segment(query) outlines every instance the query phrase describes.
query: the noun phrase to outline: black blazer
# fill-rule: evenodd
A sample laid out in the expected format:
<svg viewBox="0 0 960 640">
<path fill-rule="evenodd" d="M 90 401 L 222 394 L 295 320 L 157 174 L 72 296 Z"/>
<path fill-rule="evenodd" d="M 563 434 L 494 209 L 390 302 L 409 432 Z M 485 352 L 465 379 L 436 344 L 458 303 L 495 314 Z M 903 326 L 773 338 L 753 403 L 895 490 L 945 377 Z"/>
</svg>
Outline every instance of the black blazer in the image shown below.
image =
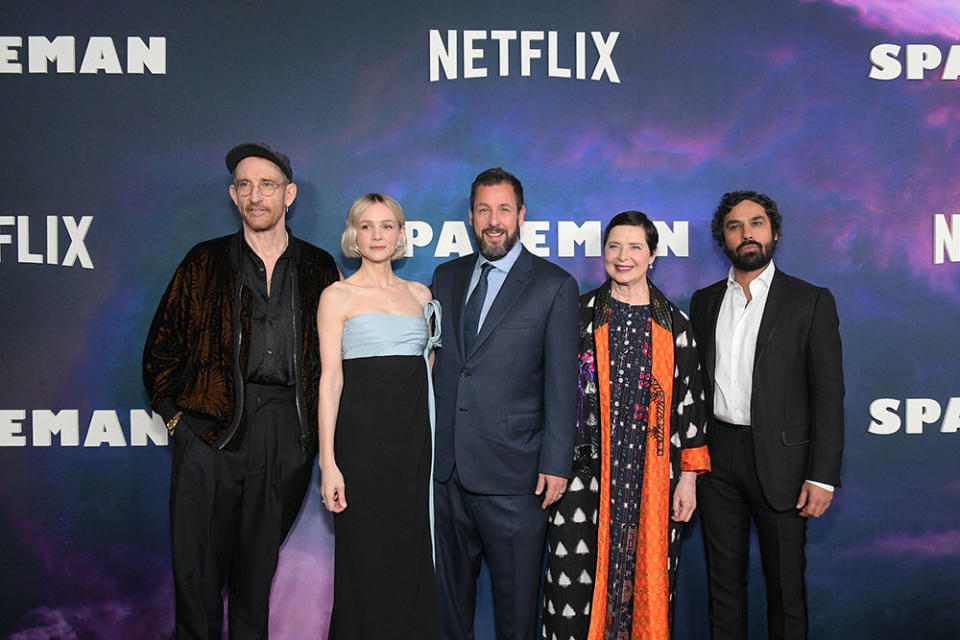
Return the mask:
<svg viewBox="0 0 960 640">
<path fill-rule="evenodd" d="M 534 493 L 539 473 L 571 477 L 574 439 L 576 430 L 578 286 L 565 270 L 522 249 L 485 318 L 472 352 L 463 353 L 463 315 L 467 289 L 478 255 L 472 254 L 442 264 L 435 270 L 431 290 L 442 307 L 442 346 L 437 353 L 433 369 L 436 400 L 436 432 L 434 478 L 446 482 L 455 464 L 463 487 L 477 493 L 513 495 Z"/>
<path fill-rule="evenodd" d="M 785 511 L 794 508 L 803 482 L 809 480 L 839 486 L 843 441 L 843 404 L 844 392 L 841 345 L 835 301 L 830 292 L 776 270 L 773 277 L 757 338 L 752 382 L 751 419 L 756 467 L 764 496 L 774 509 Z M 701 367 L 704 374 L 708 410 L 712 412 L 716 353 L 715 336 L 717 319 L 727 284 L 725 279 L 694 293 L 691 302 L 691 319 L 700 344 Z"/>
</svg>

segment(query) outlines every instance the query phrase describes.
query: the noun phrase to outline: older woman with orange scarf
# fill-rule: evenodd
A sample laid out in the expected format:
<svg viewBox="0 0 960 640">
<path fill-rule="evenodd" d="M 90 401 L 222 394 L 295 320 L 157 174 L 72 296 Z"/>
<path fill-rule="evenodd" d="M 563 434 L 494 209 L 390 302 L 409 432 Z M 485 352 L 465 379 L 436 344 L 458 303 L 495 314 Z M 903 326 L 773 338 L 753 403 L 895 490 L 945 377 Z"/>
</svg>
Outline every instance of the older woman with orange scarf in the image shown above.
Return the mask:
<svg viewBox="0 0 960 640">
<path fill-rule="evenodd" d="M 549 525 L 550 544 L 543 600 L 543 639 L 609 640 L 664 639 L 670 638 L 673 596 L 682 525 L 690 519 L 696 506 L 695 476 L 710 469 L 705 439 L 705 410 L 695 343 L 687 317 L 646 278 L 656 258 L 658 235 L 653 223 L 642 212 L 630 211 L 615 215 L 605 230 L 603 248 L 607 282 L 580 298 L 579 395 L 574 474 L 565 496 L 556 504 Z"/>
</svg>

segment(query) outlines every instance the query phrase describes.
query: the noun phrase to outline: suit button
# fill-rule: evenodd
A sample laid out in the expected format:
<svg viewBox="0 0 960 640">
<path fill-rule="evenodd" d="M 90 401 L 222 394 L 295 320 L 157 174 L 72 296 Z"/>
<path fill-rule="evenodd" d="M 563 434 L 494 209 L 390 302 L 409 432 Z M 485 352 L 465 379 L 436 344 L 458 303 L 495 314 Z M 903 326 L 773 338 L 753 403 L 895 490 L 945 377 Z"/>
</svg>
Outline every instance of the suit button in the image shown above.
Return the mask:
<svg viewBox="0 0 960 640">
<path fill-rule="evenodd" d="M 461 378 L 465 379 L 465 378 L 469 377 L 470 374 L 469 373 L 465 371 L 461 371 L 460 376 L 461 374 Z"/>
</svg>

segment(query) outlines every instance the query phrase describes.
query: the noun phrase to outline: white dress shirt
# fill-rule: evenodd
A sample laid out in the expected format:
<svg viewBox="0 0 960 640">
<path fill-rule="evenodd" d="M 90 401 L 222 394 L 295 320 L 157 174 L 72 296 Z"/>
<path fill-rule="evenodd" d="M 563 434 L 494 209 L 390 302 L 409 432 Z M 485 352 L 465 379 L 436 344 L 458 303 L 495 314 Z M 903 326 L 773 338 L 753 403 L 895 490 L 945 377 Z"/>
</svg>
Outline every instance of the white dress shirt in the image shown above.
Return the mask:
<svg viewBox="0 0 960 640">
<path fill-rule="evenodd" d="M 742 287 L 734 279 L 734 271 L 732 266 L 728 274 L 726 291 L 722 301 L 717 321 L 715 337 L 716 351 L 714 401 L 713 411 L 716 418 L 724 422 L 740 425 L 751 425 L 751 409 L 753 369 L 757 338 L 770 287 L 776 269 L 772 260 L 763 271 L 748 284 L 750 295 L 749 302 Z M 812 484 L 833 492 L 834 486 L 808 480 Z"/>
</svg>

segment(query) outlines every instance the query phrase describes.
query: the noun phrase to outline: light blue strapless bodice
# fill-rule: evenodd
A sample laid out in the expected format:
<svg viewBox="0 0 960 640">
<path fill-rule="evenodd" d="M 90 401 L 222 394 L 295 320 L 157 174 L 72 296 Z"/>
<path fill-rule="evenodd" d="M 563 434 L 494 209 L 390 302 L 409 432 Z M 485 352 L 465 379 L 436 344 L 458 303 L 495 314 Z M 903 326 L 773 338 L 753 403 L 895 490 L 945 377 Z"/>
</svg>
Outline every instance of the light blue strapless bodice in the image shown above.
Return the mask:
<svg viewBox="0 0 960 640">
<path fill-rule="evenodd" d="M 380 313 L 365 313 L 344 320 L 341 344 L 341 356 L 343 360 L 380 356 L 409 355 L 413 356 L 420 355 L 425 359 L 428 385 L 428 401 L 431 437 L 431 453 L 435 445 L 435 400 L 429 358 L 430 351 L 440 346 L 441 308 L 438 301 L 432 300 L 425 304 L 423 317 Z M 434 559 L 436 547 L 434 517 L 434 501 L 431 463 L 431 476 L 429 481 L 429 513 L 431 537 L 433 541 Z M 433 318 L 435 335 L 429 335 L 429 324 Z"/>
<path fill-rule="evenodd" d="M 341 356 L 343 360 L 358 358 L 393 355 L 428 355 L 431 350 L 440 344 L 440 309 L 438 301 L 430 301 L 425 306 L 423 316 L 413 316 L 379 313 L 367 313 L 351 317 L 344 322 L 341 346 Z M 436 316 L 436 334 L 430 337 L 428 328 L 430 320 Z"/>
</svg>

